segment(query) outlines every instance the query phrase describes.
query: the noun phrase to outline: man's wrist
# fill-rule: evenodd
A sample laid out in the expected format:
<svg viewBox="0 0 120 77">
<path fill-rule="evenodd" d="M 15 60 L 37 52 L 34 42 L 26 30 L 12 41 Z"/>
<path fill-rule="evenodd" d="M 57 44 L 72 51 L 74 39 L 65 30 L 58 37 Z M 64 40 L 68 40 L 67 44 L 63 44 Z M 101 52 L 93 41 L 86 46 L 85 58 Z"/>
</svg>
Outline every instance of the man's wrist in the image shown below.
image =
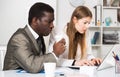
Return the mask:
<svg viewBox="0 0 120 77">
<path fill-rule="evenodd" d="M 52 53 L 56 59 L 57 61 L 58 59 L 58 58 L 53 51 Z"/>
<path fill-rule="evenodd" d="M 57 53 L 56 54 L 54 50 L 53 53 L 57 56 L 55 57 L 59 57 L 59 56 Z"/>
</svg>

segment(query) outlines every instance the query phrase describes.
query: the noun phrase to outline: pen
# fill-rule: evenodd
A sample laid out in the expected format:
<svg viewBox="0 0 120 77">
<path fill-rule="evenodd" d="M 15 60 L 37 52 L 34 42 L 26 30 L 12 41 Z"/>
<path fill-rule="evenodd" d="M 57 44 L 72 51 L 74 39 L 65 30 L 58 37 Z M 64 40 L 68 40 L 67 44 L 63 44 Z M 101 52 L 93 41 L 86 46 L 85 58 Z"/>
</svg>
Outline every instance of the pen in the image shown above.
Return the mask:
<svg viewBox="0 0 120 77">
<path fill-rule="evenodd" d="M 112 54 L 113 52 L 113 56 L 115 60 L 119 61 L 119 59 L 118 55 L 115 54 L 113 50 Z"/>
<path fill-rule="evenodd" d="M 114 51 L 112 51 L 114 59 L 116 60 L 116 53 L 115 55 Z"/>
<path fill-rule="evenodd" d="M 119 58 L 117 54 L 116 57 L 115 57 L 118 62 L 119 60 Z"/>
<path fill-rule="evenodd" d="M 68 67 L 72 69 L 78 70 L 81 68 L 79 67 Z"/>
<path fill-rule="evenodd" d="M 113 52 L 115 51 L 112 52 L 114 57 L 117 55 Z"/>
</svg>

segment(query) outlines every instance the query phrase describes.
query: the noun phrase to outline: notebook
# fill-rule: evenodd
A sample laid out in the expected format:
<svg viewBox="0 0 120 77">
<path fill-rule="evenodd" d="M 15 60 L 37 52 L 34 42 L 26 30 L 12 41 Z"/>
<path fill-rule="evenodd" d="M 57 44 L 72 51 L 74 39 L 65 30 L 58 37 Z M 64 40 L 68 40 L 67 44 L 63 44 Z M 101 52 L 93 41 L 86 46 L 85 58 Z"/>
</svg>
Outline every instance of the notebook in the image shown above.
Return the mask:
<svg viewBox="0 0 120 77">
<path fill-rule="evenodd" d="M 101 70 L 111 67 L 115 66 L 115 61 L 113 57 L 113 52 L 112 54 L 113 50 L 117 55 L 118 53 L 120 57 L 120 45 L 114 45 L 107 54 L 104 58 L 102 62 L 97 68 L 97 70 Z"/>
</svg>

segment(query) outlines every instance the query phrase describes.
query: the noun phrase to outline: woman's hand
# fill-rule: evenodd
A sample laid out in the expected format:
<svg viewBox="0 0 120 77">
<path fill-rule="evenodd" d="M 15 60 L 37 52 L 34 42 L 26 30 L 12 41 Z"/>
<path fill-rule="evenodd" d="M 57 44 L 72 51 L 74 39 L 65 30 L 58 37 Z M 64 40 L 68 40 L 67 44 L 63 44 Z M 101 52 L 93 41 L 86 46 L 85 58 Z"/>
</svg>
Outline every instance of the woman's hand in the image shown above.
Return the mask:
<svg viewBox="0 0 120 77">
<path fill-rule="evenodd" d="M 100 65 L 102 61 L 102 59 L 98 58 L 95 58 L 91 59 L 91 60 L 94 65 Z"/>
<path fill-rule="evenodd" d="M 85 60 L 76 60 L 75 64 L 73 65 L 78 66 L 85 66 L 83 65 L 90 66 L 94 66 L 94 63 L 92 61 L 84 59 Z"/>
</svg>

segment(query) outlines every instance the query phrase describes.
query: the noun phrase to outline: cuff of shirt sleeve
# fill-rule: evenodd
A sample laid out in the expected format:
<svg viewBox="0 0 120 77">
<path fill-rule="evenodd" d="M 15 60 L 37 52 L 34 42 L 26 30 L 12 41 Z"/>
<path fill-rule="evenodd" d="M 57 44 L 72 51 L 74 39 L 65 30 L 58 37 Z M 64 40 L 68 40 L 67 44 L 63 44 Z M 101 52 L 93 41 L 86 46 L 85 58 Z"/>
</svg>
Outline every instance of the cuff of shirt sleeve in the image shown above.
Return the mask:
<svg viewBox="0 0 120 77">
<path fill-rule="evenodd" d="M 58 59 L 58 58 L 52 51 L 52 53 L 56 59 L 57 61 Z"/>
<path fill-rule="evenodd" d="M 90 60 L 96 57 L 94 57 L 94 56 L 89 54 L 87 57 L 88 60 Z"/>
<path fill-rule="evenodd" d="M 74 66 L 76 61 L 75 59 L 72 64 L 72 66 Z"/>
</svg>

